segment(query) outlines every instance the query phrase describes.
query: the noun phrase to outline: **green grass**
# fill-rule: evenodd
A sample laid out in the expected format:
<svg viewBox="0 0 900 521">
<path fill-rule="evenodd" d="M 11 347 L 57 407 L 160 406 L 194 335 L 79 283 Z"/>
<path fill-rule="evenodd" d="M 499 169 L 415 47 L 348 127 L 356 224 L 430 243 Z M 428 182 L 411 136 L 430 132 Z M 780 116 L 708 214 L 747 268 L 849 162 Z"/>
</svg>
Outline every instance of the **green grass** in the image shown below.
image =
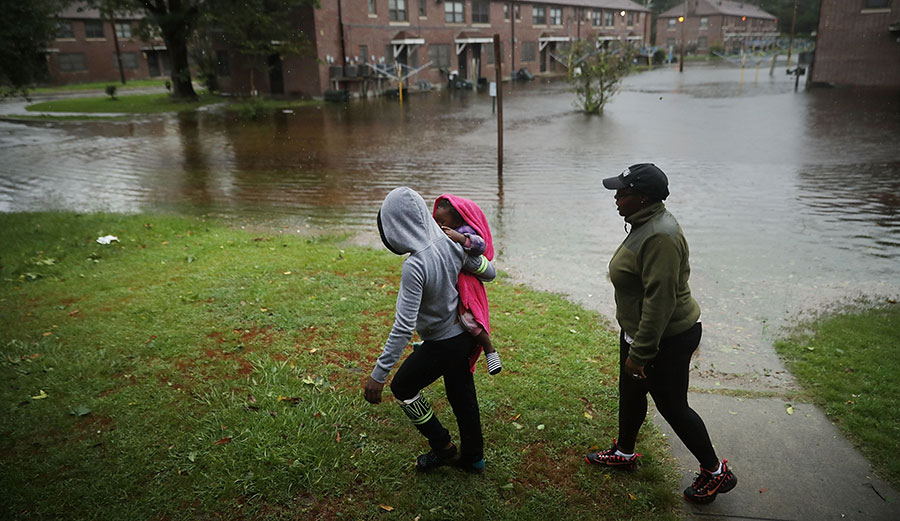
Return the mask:
<svg viewBox="0 0 900 521">
<path fill-rule="evenodd" d="M 157 87 L 164 87 L 167 79 L 144 79 L 142 80 L 129 80 L 124 85 L 119 81 L 113 81 L 97 82 L 38 87 L 29 90 L 29 92 L 39 94 L 57 92 L 83 91 L 98 90 L 103 91 L 109 85 L 115 85 L 120 91 L 134 88 Z"/>
<path fill-rule="evenodd" d="M 857 310 L 821 318 L 806 326 L 808 330 L 776 343 L 777 352 L 786 360 L 789 369 L 842 431 L 857 445 L 883 477 L 895 487 L 900 486 L 900 461 L 896 458 L 900 448 L 900 383 L 897 378 L 900 371 L 900 351 L 897 346 L 900 335 L 900 305 L 890 305 L 862 311 Z"/>
<path fill-rule="evenodd" d="M 167 93 L 157 94 L 125 95 L 112 100 L 109 96 L 99 97 L 63 99 L 37 103 L 27 106 L 26 110 L 34 112 L 69 112 L 90 114 L 95 113 L 113 113 L 146 114 L 192 110 L 204 105 L 221 101 L 218 96 L 203 94 L 194 102 L 178 102 L 172 101 Z"/>
<path fill-rule="evenodd" d="M 312 237 L 236 230 L 209 220 L 147 215 L 0 214 L 0 465 L 0 519 L 417 519 L 569 520 L 680 519 L 682 500 L 665 440 L 648 424 L 638 442 L 644 465 L 635 473 L 612 473 L 583 464 L 582 454 L 594 445 L 607 446 L 616 429 L 616 338 L 602 318 L 554 295 L 503 282 L 489 284 L 495 342 L 504 359 L 504 372 L 491 378 L 481 366 L 476 376 L 486 441 L 487 472 L 477 477 L 449 469 L 417 476 L 412 461 L 427 446 L 386 392 L 387 402 L 374 407 L 362 399 L 361 387 L 392 325 L 401 258 L 383 251 L 348 246 L 341 237 Z M 440 384 L 429 388 L 431 402 L 452 433 L 456 428 Z M 115 234 L 121 242 L 100 246 L 96 237 Z"/>
<path fill-rule="evenodd" d="M 237 98 L 226 106 L 227 110 L 232 111 L 238 111 L 245 110 L 246 105 L 258 106 L 263 109 L 268 110 L 278 110 L 300 108 L 325 104 L 323 100 L 280 100 L 259 98 L 247 99 Z"/>
</svg>

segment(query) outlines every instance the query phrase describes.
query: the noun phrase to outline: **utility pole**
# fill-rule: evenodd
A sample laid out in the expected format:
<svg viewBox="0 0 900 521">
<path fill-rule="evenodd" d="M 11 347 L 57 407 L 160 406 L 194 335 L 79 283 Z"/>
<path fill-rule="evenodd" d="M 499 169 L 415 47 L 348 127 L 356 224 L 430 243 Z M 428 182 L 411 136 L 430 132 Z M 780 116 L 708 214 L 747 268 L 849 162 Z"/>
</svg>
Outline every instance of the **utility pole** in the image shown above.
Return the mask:
<svg viewBox="0 0 900 521">
<path fill-rule="evenodd" d="M 515 64 L 516 48 L 515 28 L 516 24 L 516 13 L 519 5 L 513 2 L 509 2 L 509 6 L 511 29 L 511 68 L 510 72 L 512 80 L 516 70 Z"/>
<path fill-rule="evenodd" d="M 493 46 L 495 69 L 495 74 L 497 101 L 497 118 L 498 140 L 498 181 L 502 184 L 503 150 L 503 133 L 502 116 L 503 112 L 502 95 L 502 74 L 501 69 L 502 59 L 502 55 L 500 51 L 500 38 L 499 34 L 493 34 Z"/>
<path fill-rule="evenodd" d="M 792 18 L 791 29 L 789 44 L 787 67 L 790 68 L 791 64 L 792 49 L 795 29 L 795 25 L 798 7 L 798 0 L 794 0 L 794 5 Z"/>
<path fill-rule="evenodd" d="M 680 48 L 679 69 L 679 73 L 683 72 L 684 68 L 685 44 L 685 28 L 687 5 L 687 0 L 683 4 L 683 13 L 679 20 L 681 27 Z"/>
<path fill-rule="evenodd" d="M 117 32 L 116 22 L 114 12 L 110 8 L 109 15 L 109 19 L 112 29 L 116 58 L 120 75 L 121 84 L 126 85 L 126 79 L 122 61 L 120 47 Z"/>
</svg>

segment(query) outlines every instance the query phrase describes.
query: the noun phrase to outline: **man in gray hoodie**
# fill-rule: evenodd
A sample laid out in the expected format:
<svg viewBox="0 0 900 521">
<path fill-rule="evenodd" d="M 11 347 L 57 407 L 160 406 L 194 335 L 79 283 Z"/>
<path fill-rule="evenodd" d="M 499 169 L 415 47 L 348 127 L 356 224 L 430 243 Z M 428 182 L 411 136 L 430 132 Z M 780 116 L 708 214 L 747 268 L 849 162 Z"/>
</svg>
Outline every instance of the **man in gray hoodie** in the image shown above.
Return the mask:
<svg viewBox="0 0 900 521">
<path fill-rule="evenodd" d="M 374 404 L 380 403 L 387 376 L 400 357 L 416 330 L 423 341 L 406 359 L 392 380 L 391 389 L 400 406 L 416 427 L 428 439 L 431 450 L 417 458 L 417 469 L 425 471 L 451 463 L 473 472 L 484 469 L 482 430 L 475 386 L 469 359 L 476 347 L 473 337 L 457 322 L 458 305 L 457 278 L 462 268 L 485 281 L 493 280 L 496 274 L 493 265 L 483 256 L 468 256 L 460 245 L 450 240 L 435 221 L 421 196 L 410 188 L 401 187 L 389 192 L 378 214 L 378 226 L 382 241 L 389 250 L 398 255 L 410 254 L 403 263 L 394 325 L 373 370 L 364 387 L 365 400 Z M 461 439 L 459 453 L 451 440 L 449 432 L 436 417 L 422 390 L 440 377 L 444 378 L 446 394 L 457 420 Z"/>
</svg>

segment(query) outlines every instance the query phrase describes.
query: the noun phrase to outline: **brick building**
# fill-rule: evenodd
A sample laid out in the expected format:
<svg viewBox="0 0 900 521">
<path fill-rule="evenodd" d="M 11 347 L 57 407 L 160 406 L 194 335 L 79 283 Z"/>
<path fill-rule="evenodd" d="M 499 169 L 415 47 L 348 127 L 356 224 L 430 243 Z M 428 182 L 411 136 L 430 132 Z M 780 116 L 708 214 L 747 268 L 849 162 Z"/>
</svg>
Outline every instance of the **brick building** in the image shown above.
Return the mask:
<svg viewBox="0 0 900 521">
<path fill-rule="evenodd" d="M 412 70 L 422 69 L 404 83 L 426 80 L 435 85 L 446 84 L 453 70 L 462 78 L 494 78 L 492 35 L 500 34 L 503 76 L 508 79 L 515 70 L 525 67 L 534 74 L 561 72 L 566 68 L 556 59 L 568 43 L 578 39 L 592 39 L 600 43 L 614 41 L 643 45 L 649 44 L 651 14 L 649 10 L 629 0 L 544 0 L 540 2 L 473 0 L 321 0 L 321 8 L 306 8 L 297 21 L 300 27 L 312 40 L 315 57 L 273 56 L 269 59 L 270 71 L 250 73 L 240 55 L 225 48 L 217 49 L 220 88 L 225 92 L 248 94 L 250 89 L 250 74 L 256 74 L 253 83 L 261 93 L 319 97 L 328 89 L 345 89 L 356 95 L 364 95 L 378 85 L 371 73 L 375 68 L 388 67 L 397 61 Z"/>
<path fill-rule="evenodd" d="M 816 43 L 816 49 L 810 77 L 812 84 L 825 84 L 900 87 L 900 0 L 822 0 Z"/>
<path fill-rule="evenodd" d="M 722 52 L 731 53 L 744 49 L 765 48 L 775 43 L 779 35 L 776 17 L 747 2 L 722 0 L 689 0 L 660 14 L 656 22 L 656 46 L 675 49 L 680 48 L 683 34 L 685 45 L 689 53 L 708 54 L 717 48 Z M 684 23 L 677 22 L 680 16 L 684 16 Z"/>
<path fill-rule="evenodd" d="M 76 5 L 66 9 L 60 14 L 57 36 L 46 51 L 49 79 L 52 84 L 61 84 L 103 81 L 117 82 L 121 79 L 116 51 L 116 41 L 118 41 L 119 53 L 126 80 L 168 76 L 170 68 L 165 46 L 161 39 L 148 42 L 142 41 L 136 33 L 142 15 L 117 13 L 113 20 L 102 18 L 99 10 Z"/>
</svg>

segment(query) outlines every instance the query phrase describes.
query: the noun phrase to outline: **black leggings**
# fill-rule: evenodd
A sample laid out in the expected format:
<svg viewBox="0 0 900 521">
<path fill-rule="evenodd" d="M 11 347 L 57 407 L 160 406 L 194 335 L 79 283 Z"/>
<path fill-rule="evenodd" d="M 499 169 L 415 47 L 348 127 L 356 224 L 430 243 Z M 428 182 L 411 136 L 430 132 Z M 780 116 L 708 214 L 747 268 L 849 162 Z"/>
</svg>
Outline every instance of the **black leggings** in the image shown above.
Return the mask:
<svg viewBox="0 0 900 521">
<path fill-rule="evenodd" d="M 426 387 L 439 378 L 443 376 L 447 398 L 456 417 L 460 435 L 460 454 L 463 461 L 475 462 L 483 458 L 483 440 L 479 409 L 473 375 L 469 365 L 469 357 L 476 347 L 473 337 L 468 333 L 463 333 L 455 337 L 438 341 L 427 341 L 419 346 L 408 356 L 395 375 L 390 386 L 395 398 L 399 400 L 410 400 Z M 427 438 L 431 447 L 436 450 L 445 447 L 451 440 L 449 432 L 434 415 L 425 423 L 415 426 Z"/>
<path fill-rule="evenodd" d="M 619 416 L 619 435 L 617 443 L 620 450 L 627 453 L 633 452 L 638 432 L 646 416 L 648 404 L 646 394 L 650 393 L 658 410 L 703 468 L 713 470 L 718 469 L 718 460 L 703 420 L 688 404 L 687 397 L 691 356 L 699 344 L 702 331 L 701 323 L 697 323 L 687 331 L 661 340 L 658 355 L 645 366 L 646 379 L 640 380 L 632 378 L 625 368 L 625 361 L 630 347 L 624 338 L 624 333 L 620 335 Z"/>
</svg>

